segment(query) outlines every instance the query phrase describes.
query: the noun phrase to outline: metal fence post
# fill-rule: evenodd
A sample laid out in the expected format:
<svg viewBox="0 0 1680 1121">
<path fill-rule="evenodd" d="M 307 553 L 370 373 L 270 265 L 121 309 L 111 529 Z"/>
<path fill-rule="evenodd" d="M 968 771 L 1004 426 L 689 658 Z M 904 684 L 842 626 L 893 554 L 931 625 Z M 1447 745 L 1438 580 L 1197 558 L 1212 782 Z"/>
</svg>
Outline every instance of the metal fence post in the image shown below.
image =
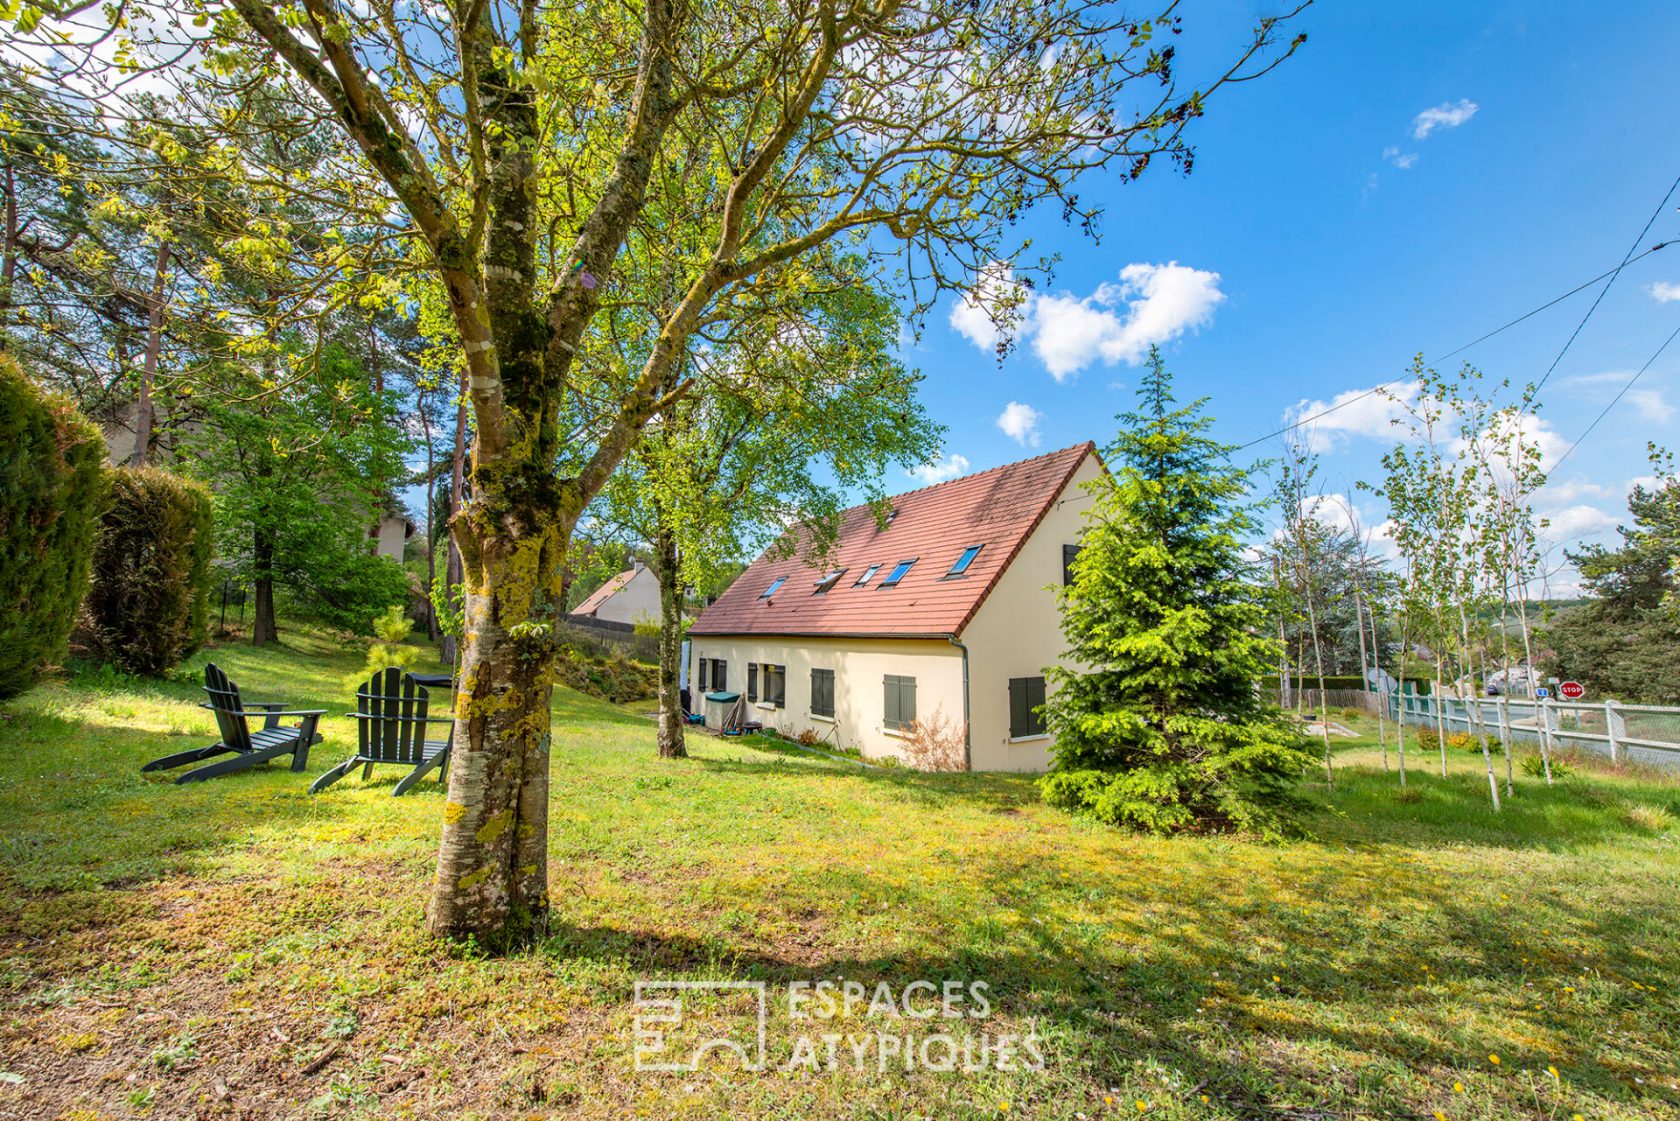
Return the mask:
<svg viewBox="0 0 1680 1121">
<path fill-rule="evenodd" d="M 1616 733 L 1615 723 L 1617 719 L 1614 709 L 1615 702 L 1608 698 L 1604 703 L 1606 723 L 1606 733 L 1609 745 L 1611 761 L 1614 765 L 1620 763 L 1620 753 Z"/>
</svg>

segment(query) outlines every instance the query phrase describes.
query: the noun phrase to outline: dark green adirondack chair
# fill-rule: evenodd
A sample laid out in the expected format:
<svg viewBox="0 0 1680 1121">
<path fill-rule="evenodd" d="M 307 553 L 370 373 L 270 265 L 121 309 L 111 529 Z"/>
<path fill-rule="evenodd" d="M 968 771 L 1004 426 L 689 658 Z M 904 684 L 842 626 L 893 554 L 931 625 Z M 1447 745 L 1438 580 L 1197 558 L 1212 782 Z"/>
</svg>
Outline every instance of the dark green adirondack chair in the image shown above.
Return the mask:
<svg viewBox="0 0 1680 1121">
<path fill-rule="evenodd" d="M 344 714 L 358 721 L 358 750 L 353 757 L 323 774 L 309 789 L 312 794 L 327 788 L 361 763 L 365 781 L 376 764 L 406 765 L 412 769 L 393 788 L 393 796 L 403 795 L 429 771 L 437 767 L 441 784 L 446 777 L 450 746 L 449 733 L 441 740 L 426 740 L 427 725 L 440 724 L 453 727 L 453 719 L 429 717 L 429 691 L 400 669 L 392 667 L 378 672 L 356 692 L 358 712 Z"/>
<path fill-rule="evenodd" d="M 238 688 L 214 663 L 205 666 L 205 689 L 210 699 L 200 706 L 213 711 L 222 740 L 207 747 L 177 753 L 151 761 L 142 767 L 143 772 L 165 770 L 229 753 L 234 756 L 190 771 L 174 780 L 178 784 L 204 780 L 252 767 L 290 753 L 292 757 L 291 771 L 302 772 L 306 767 L 309 748 L 323 738 L 316 732 L 317 721 L 327 710 L 287 710 L 284 702 L 242 702 Z M 252 732 L 246 718 L 255 715 L 264 717 L 263 727 Z M 281 726 L 280 717 L 300 717 L 298 725 Z"/>
</svg>

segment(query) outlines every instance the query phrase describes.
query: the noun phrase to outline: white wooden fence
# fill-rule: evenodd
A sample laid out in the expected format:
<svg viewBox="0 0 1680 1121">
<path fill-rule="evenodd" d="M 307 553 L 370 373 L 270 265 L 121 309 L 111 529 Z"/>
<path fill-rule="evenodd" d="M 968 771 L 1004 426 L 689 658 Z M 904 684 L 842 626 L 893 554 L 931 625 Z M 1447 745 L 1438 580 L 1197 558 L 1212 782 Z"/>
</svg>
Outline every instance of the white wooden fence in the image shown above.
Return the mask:
<svg viewBox="0 0 1680 1121">
<path fill-rule="evenodd" d="M 1489 736 L 1505 744 L 1545 742 L 1551 751 L 1579 747 L 1608 757 L 1613 762 L 1627 761 L 1680 768 L 1680 708 L 1600 702 L 1506 698 L 1457 699 L 1389 695 L 1389 715 L 1394 718 L 1401 709 L 1406 725 L 1436 728 L 1436 704 L 1441 705 L 1440 720 L 1449 733 L 1465 732 L 1475 736 L 1484 725 Z"/>
</svg>

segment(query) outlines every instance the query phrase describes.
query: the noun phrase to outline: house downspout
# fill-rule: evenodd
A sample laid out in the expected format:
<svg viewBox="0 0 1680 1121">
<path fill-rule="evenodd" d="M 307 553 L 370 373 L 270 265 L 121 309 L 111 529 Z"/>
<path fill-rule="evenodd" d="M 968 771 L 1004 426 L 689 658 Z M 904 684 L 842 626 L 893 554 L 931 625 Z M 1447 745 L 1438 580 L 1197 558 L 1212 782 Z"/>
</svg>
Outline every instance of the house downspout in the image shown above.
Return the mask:
<svg viewBox="0 0 1680 1121">
<path fill-rule="evenodd" d="M 972 753 L 970 715 L 969 670 L 969 648 L 955 635 L 947 637 L 949 642 L 962 652 L 962 683 L 965 771 L 972 771 Z"/>
</svg>

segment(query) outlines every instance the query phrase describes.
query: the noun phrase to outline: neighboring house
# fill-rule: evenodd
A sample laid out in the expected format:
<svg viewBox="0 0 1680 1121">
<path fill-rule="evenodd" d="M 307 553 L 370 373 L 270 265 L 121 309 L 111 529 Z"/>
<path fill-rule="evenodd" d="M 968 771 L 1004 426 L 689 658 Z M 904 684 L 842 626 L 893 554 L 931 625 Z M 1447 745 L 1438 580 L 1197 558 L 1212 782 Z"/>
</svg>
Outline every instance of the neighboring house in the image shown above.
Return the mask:
<svg viewBox="0 0 1680 1121">
<path fill-rule="evenodd" d="M 568 614 L 627 624 L 660 620 L 660 592 L 656 575 L 640 561 L 635 561 L 632 568 L 615 574 Z"/>
<path fill-rule="evenodd" d="M 404 559 L 406 541 L 414 535 L 416 528 L 415 523 L 403 513 L 386 511 L 369 531 L 369 537 L 375 541 L 375 555 L 387 557 L 401 563 Z"/>
<path fill-rule="evenodd" d="M 847 510 L 826 570 L 813 570 L 802 558 L 761 556 L 691 626 L 691 679 L 701 691 L 744 692 L 751 718 L 792 735 L 808 729 L 837 746 L 857 746 L 866 757 L 903 756 L 907 725 L 939 716 L 967 734 L 966 757 L 971 770 L 1037 771 L 1049 766 L 1051 740 L 1036 709 L 1045 699 L 1044 667 L 1060 662 L 1065 646 L 1053 587 L 1063 584 L 1092 498 L 1081 486 L 1105 470 L 1091 443 L 895 496 L 884 528 L 867 505 Z"/>
</svg>

